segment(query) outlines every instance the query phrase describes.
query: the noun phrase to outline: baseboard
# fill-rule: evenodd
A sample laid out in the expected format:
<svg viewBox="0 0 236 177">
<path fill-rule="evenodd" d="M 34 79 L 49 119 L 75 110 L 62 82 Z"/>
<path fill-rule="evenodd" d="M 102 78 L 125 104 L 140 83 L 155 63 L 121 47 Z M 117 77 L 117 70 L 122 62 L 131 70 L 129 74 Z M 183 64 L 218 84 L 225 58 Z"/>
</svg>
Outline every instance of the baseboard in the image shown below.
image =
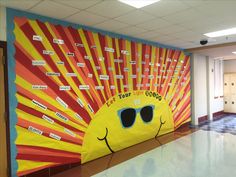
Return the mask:
<svg viewBox="0 0 236 177">
<path fill-rule="evenodd" d="M 198 124 L 201 125 L 207 122 L 208 122 L 208 115 L 204 115 L 206 116 L 199 117 L 198 120 Z"/>
<path fill-rule="evenodd" d="M 220 119 L 225 116 L 225 112 L 223 110 L 221 111 L 220 111 L 213 113 L 213 121 Z"/>
<path fill-rule="evenodd" d="M 226 115 L 236 115 L 236 113 L 226 112 L 223 113 Z"/>
</svg>

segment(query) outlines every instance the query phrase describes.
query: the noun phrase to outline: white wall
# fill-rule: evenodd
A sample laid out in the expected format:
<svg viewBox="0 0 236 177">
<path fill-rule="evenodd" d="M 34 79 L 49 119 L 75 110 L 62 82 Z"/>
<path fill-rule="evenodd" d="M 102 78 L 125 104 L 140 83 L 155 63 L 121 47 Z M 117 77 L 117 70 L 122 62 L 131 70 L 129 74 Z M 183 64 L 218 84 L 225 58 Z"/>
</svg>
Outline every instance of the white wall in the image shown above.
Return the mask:
<svg viewBox="0 0 236 177">
<path fill-rule="evenodd" d="M 225 60 L 224 63 L 224 73 L 229 73 L 236 72 L 236 59 L 234 60 Z"/>
<path fill-rule="evenodd" d="M 7 32 L 6 27 L 6 8 L 1 6 L 0 7 L 0 40 L 2 41 L 6 41 L 6 30 Z"/>
<path fill-rule="evenodd" d="M 209 86 L 207 87 L 208 93 L 208 115 L 210 120 L 213 120 L 213 113 L 215 113 L 223 110 L 224 109 L 224 105 L 223 98 L 219 97 L 221 96 L 215 97 L 214 92 L 215 88 L 214 77 L 214 72 L 218 72 L 220 71 L 215 71 L 214 66 L 214 58 L 208 57 L 207 58 L 207 63 L 208 81 L 207 85 Z"/>
<path fill-rule="evenodd" d="M 214 58 L 209 57 L 197 54 L 193 54 L 191 60 L 191 65 L 192 69 L 191 73 L 192 91 L 192 124 L 194 125 L 198 125 L 198 118 L 208 115 L 209 120 L 213 120 L 213 113 L 215 113 L 223 110 L 223 98 L 217 97 L 219 98 L 215 98 L 214 93 L 215 88 L 214 79 Z"/>
<path fill-rule="evenodd" d="M 198 118 L 204 116 L 208 114 L 207 109 L 207 75 L 206 70 L 207 72 L 206 66 L 207 68 L 207 63 L 206 56 L 199 55 L 197 54 L 193 54 L 192 59 L 192 95 L 193 93 L 192 98 L 193 98 L 192 103 L 193 108 L 192 117 L 192 124 L 197 125 L 198 125 Z"/>
</svg>

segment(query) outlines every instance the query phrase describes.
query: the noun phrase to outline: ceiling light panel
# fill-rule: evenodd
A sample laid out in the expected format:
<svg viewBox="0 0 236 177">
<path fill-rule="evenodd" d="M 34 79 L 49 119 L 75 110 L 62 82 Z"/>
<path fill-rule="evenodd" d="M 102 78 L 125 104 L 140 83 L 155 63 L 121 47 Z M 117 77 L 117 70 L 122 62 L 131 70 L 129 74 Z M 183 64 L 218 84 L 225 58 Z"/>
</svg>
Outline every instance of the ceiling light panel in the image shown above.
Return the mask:
<svg viewBox="0 0 236 177">
<path fill-rule="evenodd" d="M 218 37 L 231 35 L 236 34 L 236 26 L 235 28 L 231 28 L 223 30 L 212 32 L 204 34 L 205 36 L 212 37 Z"/>
<path fill-rule="evenodd" d="M 136 8 L 141 8 L 155 3 L 161 0 L 117 0 L 119 1 L 126 4 Z"/>
</svg>

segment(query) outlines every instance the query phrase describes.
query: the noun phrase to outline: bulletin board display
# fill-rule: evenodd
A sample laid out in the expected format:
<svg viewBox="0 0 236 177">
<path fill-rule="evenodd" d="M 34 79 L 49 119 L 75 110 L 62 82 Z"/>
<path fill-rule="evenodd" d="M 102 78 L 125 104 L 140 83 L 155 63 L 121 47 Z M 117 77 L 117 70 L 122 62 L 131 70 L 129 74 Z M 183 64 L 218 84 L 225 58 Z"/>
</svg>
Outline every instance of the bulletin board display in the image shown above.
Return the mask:
<svg viewBox="0 0 236 177">
<path fill-rule="evenodd" d="M 10 78 L 10 86 L 15 85 L 15 90 L 11 97 L 16 104 L 11 105 L 10 119 L 15 121 L 11 121 L 12 133 L 16 135 L 11 140 L 11 146 L 15 146 L 15 152 L 12 152 L 12 160 L 17 162 L 13 169 L 19 177 L 42 169 L 65 164 L 84 163 L 144 141 L 173 131 L 185 123 L 190 121 L 191 111 L 190 106 L 190 57 L 180 50 L 138 42 L 121 37 L 115 37 L 92 30 L 45 21 L 40 18 L 29 18 L 25 16 L 14 16 L 12 33 L 8 35 L 12 42 L 9 46 L 12 52 L 9 59 Z"/>
</svg>

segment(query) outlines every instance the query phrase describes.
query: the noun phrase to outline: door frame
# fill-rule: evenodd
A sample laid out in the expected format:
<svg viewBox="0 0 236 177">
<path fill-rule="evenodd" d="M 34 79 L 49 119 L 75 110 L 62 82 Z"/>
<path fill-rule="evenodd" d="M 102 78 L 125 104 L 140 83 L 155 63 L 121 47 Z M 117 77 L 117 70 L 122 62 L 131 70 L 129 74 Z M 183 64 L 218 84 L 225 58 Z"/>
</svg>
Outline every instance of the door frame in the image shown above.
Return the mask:
<svg viewBox="0 0 236 177">
<path fill-rule="evenodd" d="M 7 51 L 7 42 L 5 41 L 0 41 L 0 48 L 4 49 L 3 50 L 3 56 L 5 57 L 4 66 L 4 79 L 5 97 L 5 101 L 6 123 L 6 135 L 7 153 L 7 160 L 8 172 L 8 176 L 11 176 L 11 157 L 10 140 L 10 136 L 9 119 L 9 100 L 8 83 L 8 68 Z"/>
</svg>

